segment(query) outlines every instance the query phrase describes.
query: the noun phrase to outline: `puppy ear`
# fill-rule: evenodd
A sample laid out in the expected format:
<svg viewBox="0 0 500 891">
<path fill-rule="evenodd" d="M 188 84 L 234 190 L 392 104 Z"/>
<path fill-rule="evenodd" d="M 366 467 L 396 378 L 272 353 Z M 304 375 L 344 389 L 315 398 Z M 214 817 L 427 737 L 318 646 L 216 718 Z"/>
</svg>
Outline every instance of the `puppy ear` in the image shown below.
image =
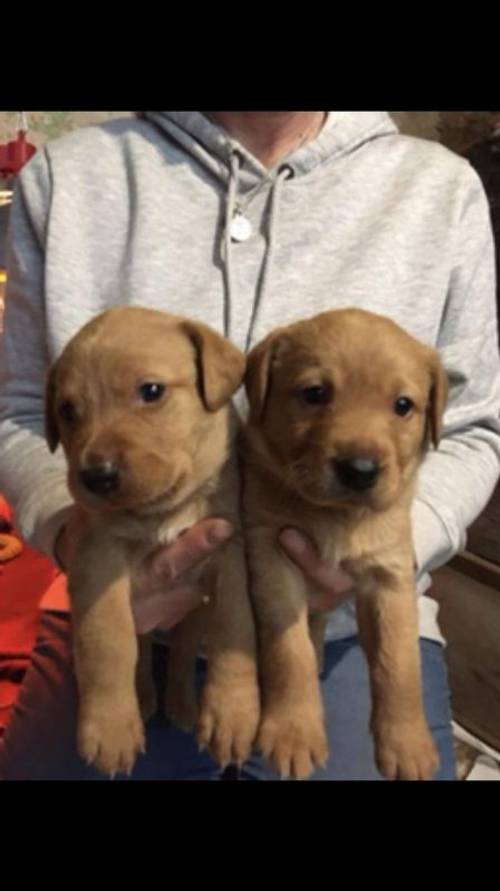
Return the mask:
<svg viewBox="0 0 500 891">
<path fill-rule="evenodd" d="M 250 418 L 251 422 L 257 422 L 263 417 L 270 388 L 272 363 L 276 355 L 280 336 L 284 329 L 277 329 L 269 335 L 252 349 L 247 358 L 247 368 L 244 382 L 250 408 Z"/>
<path fill-rule="evenodd" d="M 441 435 L 442 427 L 442 421 L 448 394 L 448 382 L 446 374 L 437 352 L 432 349 L 430 358 L 431 368 L 431 385 L 427 410 L 428 414 L 428 422 L 431 434 L 431 438 L 435 448 L 438 447 Z"/>
<path fill-rule="evenodd" d="M 214 412 L 226 404 L 242 383 L 245 371 L 245 357 L 233 344 L 202 323 L 188 321 L 181 324 L 183 330 L 190 340 L 195 350 L 199 381 L 200 394 L 207 410 Z"/>
<path fill-rule="evenodd" d="M 57 363 L 53 364 L 48 373 L 45 388 L 45 435 L 51 452 L 55 452 L 60 439 L 55 407 L 56 385 L 56 377 Z"/>
</svg>

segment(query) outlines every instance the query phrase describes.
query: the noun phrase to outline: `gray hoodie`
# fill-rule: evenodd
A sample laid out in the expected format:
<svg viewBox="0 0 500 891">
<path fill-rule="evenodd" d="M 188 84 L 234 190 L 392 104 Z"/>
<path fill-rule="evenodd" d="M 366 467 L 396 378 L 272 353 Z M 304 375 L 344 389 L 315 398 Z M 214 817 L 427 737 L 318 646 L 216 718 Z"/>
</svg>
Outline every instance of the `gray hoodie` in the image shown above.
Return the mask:
<svg viewBox="0 0 500 891">
<path fill-rule="evenodd" d="M 487 203 L 480 181 L 470 165 L 438 144 L 402 136 L 388 115 L 381 112 L 331 112 L 319 136 L 270 170 L 199 112 L 148 112 L 142 120 L 124 120 L 79 130 L 46 146 L 23 170 L 14 196 L 0 387 L 0 488 L 12 504 L 21 533 L 32 545 L 49 554 L 69 503 L 63 454 L 50 455 L 43 437 L 43 380 L 48 363 L 57 357 L 70 337 L 92 316 L 113 304 L 141 304 L 201 319 L 246 350 L 276 326 L 335 307 L 357 306 L 390 316 L 413 335 L 439 350 L 452 386 L 440 449 L 429 454 L 421 470 L 413 517 L 420 594 L 429 587 L 428 571 L 446 562 L 465 542 L 465 530 L 486 504 L 500 473 L 500 381 L 494 289 L 494 251 Z M 351 602 L 331 616 L 328 637 L 337 638 L 356 632 Z M 434 601 L 420 597 L 422 635 L 438 638 Z M 240 213 L 250 223 L 251 235 L 240 243 L 230 240 L 227 223 Z"/>
</svg>

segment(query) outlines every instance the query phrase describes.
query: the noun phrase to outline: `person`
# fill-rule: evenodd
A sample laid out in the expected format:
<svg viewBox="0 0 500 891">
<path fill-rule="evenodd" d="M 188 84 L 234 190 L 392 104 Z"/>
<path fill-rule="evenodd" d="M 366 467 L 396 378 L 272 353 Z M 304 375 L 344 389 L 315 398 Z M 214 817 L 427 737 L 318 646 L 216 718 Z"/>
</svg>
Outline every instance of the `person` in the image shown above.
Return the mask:
<svg viewBox="0 0 500 891">
<path fill-rule="evenodd" d="M 12 505 L 22 537 L 64 567 L 79 532 L 66 484 L 64 456 L 49 454 L 43 435 L 43 381 L 48 364 L 59 355 L 68 339 L 94 315 L 115 304 L 144 305 L 200 319 L 246 351 L 276 326 L 340 306 L 355 306 L 387 315 L 419 339 L 439 350 L 451 384 L 442 442 L 422 463 L 412 515 L 420 623 L 420 643 L 425 712 L 441 757 L 436 779 L 455 779 L 444 643 L 437 622 L 437 605 L 429 595 L 430 573 L 464 546 L 467 527 L 483 509 L 500 475 L 500 370 L 497 344 L 493 244 L 487 203 L 480 181 L 468 163 L 438 144 L 404 136 L 385 112 L 287 112 L 147 112 L 74 132 L 41 149 L 19 177 L 13 200 L 0 402 L 0 487 Z M 358 642 L 350 580 L 322 562 L 300 530 L 299 515 L 296 529 L 283 530 L 280 544 L 325 595 L 315 607 L 330 612 L 321 684 L 330 750 L 328 764 L 311 779 L 378 779 L 368 726 L 370 697 L 366 665 Z M 79 760 L 75 747 L 76 690 L 71 663 L 69 614 L 46 610 L 31 665 L 1 747 L 0 775 L 8 779 L 101 779 Z M 183 582 L 184 573 L 232 532 L 224 521 L 216 518 L 188 531 L 179 541 L 152 556 L 139 581 L 147 607 L 134 607 L 138 630 L 170 628 L 199 601 L 200 592 Z M 147 754 L 139 757 L 131 779 L 277 779 L 257 753 L 239 770 L 220 770 L 192 739 L 156 715 L 147 726 Z M 168 646 L 155 646 L 155 673 L 160 687 L 168 660 Z M 202 684 L 204 665 L 200 659 L 196 679 Z M 237 403 L 244 416 L 244 397 Z"/>
</svg>

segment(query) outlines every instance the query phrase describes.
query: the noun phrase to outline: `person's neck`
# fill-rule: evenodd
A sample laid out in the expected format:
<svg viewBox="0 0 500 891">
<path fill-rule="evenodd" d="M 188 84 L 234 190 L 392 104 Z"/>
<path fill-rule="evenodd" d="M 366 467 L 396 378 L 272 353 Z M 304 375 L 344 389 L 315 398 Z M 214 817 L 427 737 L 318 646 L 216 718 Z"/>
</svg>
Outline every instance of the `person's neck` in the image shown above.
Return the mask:
<svg viewBox="0 0 500 891">
<path fill-rule="evenodd" d="M 316 138 L 324 123 L 326 116 L 326 112 L 264 112 L 208 112 L 207 116 L 237 140 L 267 168 L 275 166 L 280 160 L 307 143 Z"/>
</svg>

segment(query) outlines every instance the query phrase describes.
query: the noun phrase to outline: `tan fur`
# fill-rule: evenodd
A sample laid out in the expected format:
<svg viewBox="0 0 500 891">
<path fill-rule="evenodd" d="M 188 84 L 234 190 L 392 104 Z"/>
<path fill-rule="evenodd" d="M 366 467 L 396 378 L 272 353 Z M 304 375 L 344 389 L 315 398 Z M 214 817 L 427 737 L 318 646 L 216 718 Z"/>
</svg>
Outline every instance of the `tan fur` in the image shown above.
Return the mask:
<svg viewBox="0 0 500 891">
<path fill-rule="evenodd" d="M 360 637 L 369 665 L 373 704 L 371 721 L 377 765 L 386 778 L 430 778 L 437 765 L 436 752 L 424 718 L 419 677 L 418 634 L 410 512 L 417 469 L 430 437 L 437 446 L 446 395 L 446 379 L 436 353 L 415 340 L 386 318 L 359 310 L 338 310 L 272 332 L 248 357 L 246 383 L 251 415 L 246 433 L 244 500 L 250 563 L 251 590 L 257 618 L 263 704 L 258 746 L 282 775 L 305 777 L 328 756 L 317 674 L 325 619 L 316 615 L 308 628 L 308 599 L 314 596 L 302 573 L 278 546 L 278 535 L 285 526 L 299 527 L 314 540 L 322 557 L 349 573 L 354 578 Z M 374 487 L 362 492 L 347 491 L 336 476 L 332 461 L 360 455 L 375 457 L 383 469 Z M 301 395 L 306 387 L 325 385 L 330 395 L 324 405 L 307 405 Z M 412 399 L 416 407 L 406 418 L 395 415 L 393 402 L 403 395 Z"/>
<path fill-rule="evenodd" d="M 60 438 L 67 457 L 69 487 L 87 522 L 69 566 L 68 584 L 72 605 L 75 662 L 79 693 L 78 746 L 81 756 L 104 772 L 130 771 L 144 743 L 143 722 L 155 709 L 155 693 L 151 678 L 151 641 L 143 638 L 138 649 L 130 603 L 131 589 L 144 561 L 158 546 L 174 541 L 181 532 L 205 517 L 226 517 L 234 524 L 235 536 L 191 576 L 204 584 L 211 603 L 196 610 L 174 630 L 169 662 L 167 702 L 172 718 L 188 730 L 196 722 L 198 739 L 221 764 L 246 759 L 258 724 L 258 701 L 253 620 L 246 585 L 246 569 L 239 519 L 239 479 L 234 443 L 237 426 L 227 404 L 243 378 L 245 361 L 237 349 L 206 326 L 152 310 L 124 307 L 111 310 L 91 321 L 70 342 L 49 374 L 46 399 L 47 439 L 54 450 Z M 79 472 L 107 459 L 120 468 L 120 488 L 109 495 L 92 494 L 81 483 Z M 194 694 L 194 664 L 201 637 L 206 637 L 208 669 L 199 709 Z M 167 392 L 158 402 L 143 403 L 137 391 L 144 382 L 164 383 Z M 60 408 L 71 401 L 76 419 L 65 421 Z"/>
</svg>

